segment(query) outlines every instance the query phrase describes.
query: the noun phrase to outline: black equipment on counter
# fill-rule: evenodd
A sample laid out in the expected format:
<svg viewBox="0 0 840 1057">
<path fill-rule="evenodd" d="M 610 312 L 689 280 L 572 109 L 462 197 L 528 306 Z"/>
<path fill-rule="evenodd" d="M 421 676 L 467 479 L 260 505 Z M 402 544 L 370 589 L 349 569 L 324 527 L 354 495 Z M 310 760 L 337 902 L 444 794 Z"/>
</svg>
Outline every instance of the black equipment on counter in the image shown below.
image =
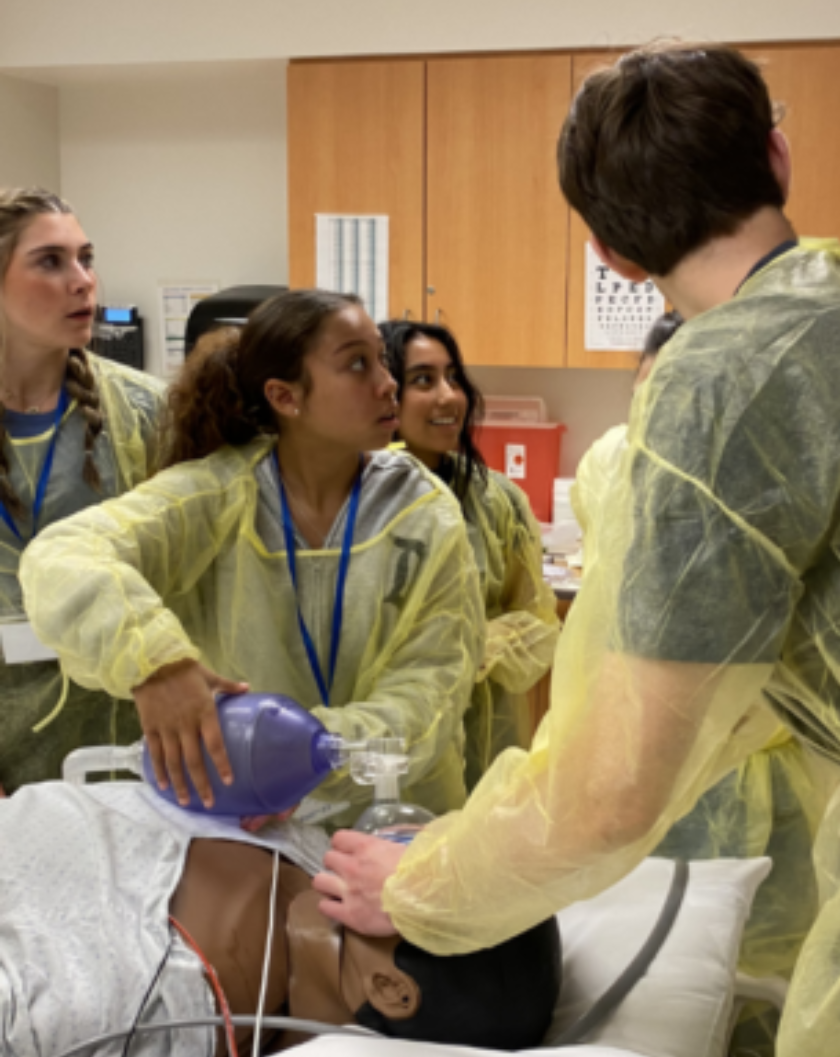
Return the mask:
<svg viewBox="0 0 840 1057">
<path fill-rule="evenodd" d="M 97 307 L 92 346 L 94 353 L 138 370 L 144 370 L 144 349 L 143 322 L 135 305 L 101 305 Z"/>
<path fill-rule="evenodd" d="M 250 285 L 230 287 L 208 296 L 197 302 L 193 308 L 187 321 L 185 336 L 185 355 L 189 354 L 199 337 L 206 332 L 218 326 L 229 325 L 244 325 L 249 315 L 260 304 L 288 287 L 280 285 Z"/>
</svg>

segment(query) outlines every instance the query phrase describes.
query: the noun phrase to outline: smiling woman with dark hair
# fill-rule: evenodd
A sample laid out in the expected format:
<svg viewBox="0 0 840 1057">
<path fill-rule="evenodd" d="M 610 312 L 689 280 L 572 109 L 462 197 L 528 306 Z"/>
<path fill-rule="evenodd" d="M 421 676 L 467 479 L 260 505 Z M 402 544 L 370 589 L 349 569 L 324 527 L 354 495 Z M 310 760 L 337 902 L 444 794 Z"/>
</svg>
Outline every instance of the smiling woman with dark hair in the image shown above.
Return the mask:
<svg viewBox="0 0 840 1057">
<path fill-rule="evenodd" d="M 473 429 L 483 412 L 483 396 L 469 375 L 455 337 L 444 327 L 425 323 L 393 322 L 379 325 L 386 342 L 389 366 L 397 382 L 400 408 L 400 438 L 410 453 L 447 483 L 459 499 L 481 579 L 488 625 L 483 660 L 465 720 L 467 788 L 472 790 L 497 755 L 508 747 L 526 748 L 531 741 L 530 714 L 525 694 L 551 666 L 559 628 L 554 596 L 542 578 L 542 549 L 539 529 L 525 495 L 502 474 L 488 470 L 473 438 Z"/>
</svg>

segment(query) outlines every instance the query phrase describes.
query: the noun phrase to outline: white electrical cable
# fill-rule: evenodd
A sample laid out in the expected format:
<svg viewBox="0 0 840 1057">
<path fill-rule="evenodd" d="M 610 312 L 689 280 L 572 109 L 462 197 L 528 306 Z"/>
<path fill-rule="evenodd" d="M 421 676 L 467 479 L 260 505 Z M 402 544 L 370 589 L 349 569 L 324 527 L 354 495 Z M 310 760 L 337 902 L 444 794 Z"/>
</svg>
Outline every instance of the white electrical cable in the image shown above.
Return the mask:
<svg viewBox="0 0 840 1057">
<path fill-rule="evenodd" d="M 276 894 L 279 872 L 279 852 L 275 849 L 273 857 L 273 872 L 269 904 L 269 917 L 259 998 L 256 1012 L 255 1023 L 252 1045 L 251 1057 L 260 1057 L 260 1036 L 271 960 L 276 911 Z"/>
<path fill-rule="evenodd" d="M 280 853 L 275 850 L 269 909 L 269 917 L 259 998 L 255 1017 L 232 1015 L 229 1021 L 235 1026 L 253 1026 L 252 1057 L 259 1057 L 260 1050 L 259 1041 L 263 1027 L 282 1028 L 312 1034 L 351 1034 L 368 1037 L 378 1034 L 367 1029 L 350 1025 L 341 1027 L 303 1019 L 271 1016 L 263 1017 L 267 989 L 276 919 L 276 894 L 279 877 Z M 208 1025 L 224 1025 L 225 1021 L 221 1016 L 186 1020 L 137 1025 L 133 1030 L 138 1034 L 168 1029 Z M 127 1037 L 130 1031 L 120 1031 L 87 1040 L 64 1052 L 60 1057 L 69 1057 L 97 1047 L 107 1042 Z"/>
</svg>

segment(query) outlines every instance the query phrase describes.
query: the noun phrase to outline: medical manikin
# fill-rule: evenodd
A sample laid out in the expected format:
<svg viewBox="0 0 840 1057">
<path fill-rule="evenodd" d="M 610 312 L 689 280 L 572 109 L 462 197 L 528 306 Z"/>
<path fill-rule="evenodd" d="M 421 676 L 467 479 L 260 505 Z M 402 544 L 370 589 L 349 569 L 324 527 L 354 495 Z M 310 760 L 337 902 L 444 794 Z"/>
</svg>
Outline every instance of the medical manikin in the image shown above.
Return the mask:
<svg viewBox="0 0 840 1057">
<path fill-rule="evenodd" d="M 0 804 L 0 1056 L 58 1057 L 88 1038 L 149 1023 L 218 1016 L 218 1008 L 195 947 L 212 966 L 233 1015 L 254 1014 L 258 1009 L 272 892 L 276 916 L 263 1007 L 266 1016 L 283 1014 L 335 1024 L 355 1023 L 392 1037 L 509 1049 L 539 1045 L 548 1026 L 560 983 L 559 940 L 554 919 L 488 952 L 452 958 L 433 957 L 397 937 L 373 940 L 344 930 L 322 916 L 306 870 L 291 860 L 318 869 L 302 825 L 277 827 L 271 841 L 253 837 L 236 827 L 183 812 L 167 804 L 139 782 L 80 787 L 57 782 L 26 787 Z M 134 1035 L 129 1053 L 209 1054 L 226 1051 L 223 1037 L 210 1027 Z M 265 1032 L 261 1040 L 266 1053 L 304 1042 L 305 1036 Z M 122 1054 L 125 1038 L 98 1049 L 96 1053 Z M 251 1028 L 241 1028 L 236 1036 L 240 1046 L 251 1045 Z M 276 880 L 272 844 L 287 852 L 278 859 Z"/>
</svg>

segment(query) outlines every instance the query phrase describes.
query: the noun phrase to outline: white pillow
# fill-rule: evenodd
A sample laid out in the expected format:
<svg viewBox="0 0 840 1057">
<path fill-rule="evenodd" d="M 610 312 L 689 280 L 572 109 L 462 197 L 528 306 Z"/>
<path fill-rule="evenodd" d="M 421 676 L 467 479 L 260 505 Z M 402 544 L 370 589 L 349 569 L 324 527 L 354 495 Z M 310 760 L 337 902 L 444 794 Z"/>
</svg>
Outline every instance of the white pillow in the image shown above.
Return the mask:
<svg viewBox="0 0 840 1057">
<path fill-rule="evenodd" d="M 721 1057 L 726 1052 L 728 1027 L 740 939 L 757 887 L 772 869 L 770 859 L 716 860 L 691 863 L 688 889 L 673 928 L 648 971 L 604 1025 L 587 1037 L 587 1042 L 651 1057 Z M 673 862 L 651 858 L 600 896 L 574 905 L 558 914 L 563 950 L 563 982 L 553 1021 L 544 1045 L 550 1047 L 560 1031 L 586 1012 L 635 956 L 650 933 L 662 909 L 673 874 Z M 558 1056 L 568 1054 L 570 1049 L 556 1049 Z"/>
<path fill-rule="evenodd" d="M 381 1038 L 377 1037 L 361 1038 L 349 1036 L 323 1035 L 289 1051 L 300 1057 L 498 1057 L 501 1051 Z M 627 1051 L 603 1046 L 581 1046 L 568 1047 L 555 1051 L 565 1057 L 636 1057 Z M 542 1057 L 547 1052 L 541 1049 L 516 1052 Z"/>
</svg>

